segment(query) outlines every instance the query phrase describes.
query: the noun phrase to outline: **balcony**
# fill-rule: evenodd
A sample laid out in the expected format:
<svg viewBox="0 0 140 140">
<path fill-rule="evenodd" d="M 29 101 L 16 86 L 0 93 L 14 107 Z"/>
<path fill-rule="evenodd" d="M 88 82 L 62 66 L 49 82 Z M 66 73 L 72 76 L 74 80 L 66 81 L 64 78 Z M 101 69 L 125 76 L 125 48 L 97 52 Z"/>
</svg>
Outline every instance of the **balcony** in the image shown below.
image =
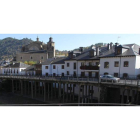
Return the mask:
<svg viewBox="0 0 140 140">
<path fill-rule="evenodd" d="M 80 66 L 80 69 L 83 70 L 99 70 L 99 66 Z"/>
</svg>

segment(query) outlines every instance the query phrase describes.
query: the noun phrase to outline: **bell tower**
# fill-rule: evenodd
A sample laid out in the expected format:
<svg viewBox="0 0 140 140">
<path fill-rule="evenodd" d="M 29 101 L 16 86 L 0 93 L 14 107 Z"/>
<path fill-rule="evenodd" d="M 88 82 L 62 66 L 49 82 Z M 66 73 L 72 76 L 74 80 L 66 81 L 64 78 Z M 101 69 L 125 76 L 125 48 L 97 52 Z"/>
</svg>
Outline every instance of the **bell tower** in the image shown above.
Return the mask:
<svg viewBox="0 0 140 140">
<path fill-rule="evenodd" d="M 48 58 L 56 57 L 55 56 L 55 42 L 53 42 L 53 38 L 51 36 L 49 39 L 49 42 L 47 42 L 47 46 L 48 54 Z"/>
</svg>

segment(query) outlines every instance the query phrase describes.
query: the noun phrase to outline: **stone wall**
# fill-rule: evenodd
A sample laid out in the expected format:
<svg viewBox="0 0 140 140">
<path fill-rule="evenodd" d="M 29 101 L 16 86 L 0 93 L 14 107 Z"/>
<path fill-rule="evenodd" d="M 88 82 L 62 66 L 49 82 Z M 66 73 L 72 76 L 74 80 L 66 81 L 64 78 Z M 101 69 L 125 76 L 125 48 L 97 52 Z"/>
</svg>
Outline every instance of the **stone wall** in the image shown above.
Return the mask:
<svg viewBox="0 0 140 140">
<path fill-rule="evenodd" d="M 16 56 L 16 60 L 17 62 L 21 61 L 19 62 L 32 61 L 37 61 L 39 64 L 40 60 L 42 62 L 46 61 L 48 56 L 47 53 L 18 53 Z"/>
</svg>

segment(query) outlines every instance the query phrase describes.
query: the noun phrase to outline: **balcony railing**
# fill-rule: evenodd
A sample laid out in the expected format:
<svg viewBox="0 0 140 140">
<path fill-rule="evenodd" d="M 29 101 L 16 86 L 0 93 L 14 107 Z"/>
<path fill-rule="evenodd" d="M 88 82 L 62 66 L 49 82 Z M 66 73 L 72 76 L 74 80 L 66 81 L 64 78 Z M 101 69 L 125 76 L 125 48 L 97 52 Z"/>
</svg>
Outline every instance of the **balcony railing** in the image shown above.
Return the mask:
<svg viewBox="0 0 140 140">
<path fill-rule="evenodd" d="M 99 70 L 99 67 L 97 66 L 80 66 L 80 69 L 83 70 Z"/>
</svg>

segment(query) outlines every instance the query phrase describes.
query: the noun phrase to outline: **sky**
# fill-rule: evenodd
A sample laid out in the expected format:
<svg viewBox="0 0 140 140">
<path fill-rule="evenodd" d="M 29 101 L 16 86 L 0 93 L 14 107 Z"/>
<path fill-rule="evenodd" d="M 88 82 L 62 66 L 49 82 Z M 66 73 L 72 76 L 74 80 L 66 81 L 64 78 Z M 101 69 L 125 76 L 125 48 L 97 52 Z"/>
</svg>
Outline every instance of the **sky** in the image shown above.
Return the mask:
<svg viewBox="0 0 140 140">
<path fill-rule="evenodd" d="M 76 48 L 78 48 L 82 46 L 85 47 L 89 46 L 93 44 L 93 45 L 97 43 L 109 43 L 111 42 L 116 43 L 118 40 L 118 43 L 122 44 L 126 44 L 135 43 L 139 45 L 140 45 L 140 34 L 0 34 L 0 39 L 3 39 L 7 37 L 10 37 L 18 39 L 28 38 L 33 40 L 34 42 L 36 39 L 38 35 L 39 39 L 39 40 L 45 42 L 43 43 L 47 43 L 49 40 L 50 35 L 52 37 L 54 42 L 55 42 L 55 49 L 61 50 L 72 50 Z"/>
</svg>

